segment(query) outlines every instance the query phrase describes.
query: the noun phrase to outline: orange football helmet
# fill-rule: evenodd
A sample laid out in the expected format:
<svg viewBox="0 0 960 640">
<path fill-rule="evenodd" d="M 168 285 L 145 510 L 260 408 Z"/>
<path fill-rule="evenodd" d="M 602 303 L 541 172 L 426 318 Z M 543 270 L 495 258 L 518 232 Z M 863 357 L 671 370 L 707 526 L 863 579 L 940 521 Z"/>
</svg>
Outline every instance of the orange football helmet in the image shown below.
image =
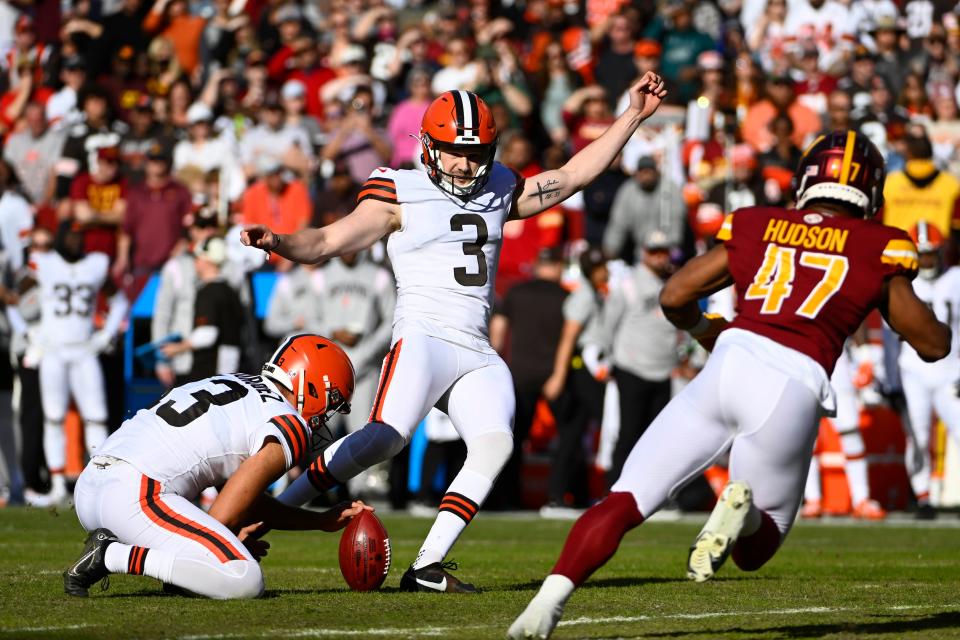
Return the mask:
<svg viewBox="0 0 960 640">
<path fill-rule="evenodd" d="M 324 337 L 313 334 L 299 334 L 287 338 L 262 368 L 261 376 L 271 380 L 296 395 L 296 409 L 313 429 L 321 428 L 335 413 L 349 413 L 351 400 L 355 384 L 354 368 L 349 358 L 340 346 Z"/>
<path fill-rule="evenodd" d="M 944 239 L 943 235 L 937 227 L 924 220 L 921 220 L 909 230 L 909 234 L 920 253 L 935 252 L 943 245 Z"/>
<path fill-rule="evenodd" d="M 423 117 L 420 135 L 423 163 L 431 180 L 439 187 L 452 195 L 465 199 L 479 192 L 487 182 L 494 160 L 497 143 L 497 128 L 490 108 L 480 97 L 470 91 L 454 90 L 443 93 L 430 104 Z M 440 151 L 463 151 L 468 150 L 483 150 L 483 160 L 468 186 L 460 186 L 455 183 L 455 178 L 461 178 L 445 171 L 440 158 Z"/>
</svg>

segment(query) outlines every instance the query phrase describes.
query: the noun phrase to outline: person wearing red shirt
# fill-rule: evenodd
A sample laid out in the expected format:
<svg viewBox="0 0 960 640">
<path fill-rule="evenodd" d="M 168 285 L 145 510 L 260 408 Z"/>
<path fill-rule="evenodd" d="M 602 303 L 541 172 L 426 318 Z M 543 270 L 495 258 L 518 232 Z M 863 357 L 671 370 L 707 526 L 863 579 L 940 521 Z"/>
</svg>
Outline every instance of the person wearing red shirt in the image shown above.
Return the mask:
<svg viewBox="0 0 960 640">
<path fill-rule="evenodd" d="M 68 198 L 61 203 L 57 216 L 61 219 L 74 219 L 83 225 L 84 245 L 84 253 L 103 252 L 113 260 L 117 255 L 117 231 L 124 218 L 128 186 L 126 179 L 119 174 L 119 149 L 115 145 L 98 148 L 95 155 L 96 160 L 90 167 L 90 171 L 79 174 L 71 183 Z"/>
</svg>

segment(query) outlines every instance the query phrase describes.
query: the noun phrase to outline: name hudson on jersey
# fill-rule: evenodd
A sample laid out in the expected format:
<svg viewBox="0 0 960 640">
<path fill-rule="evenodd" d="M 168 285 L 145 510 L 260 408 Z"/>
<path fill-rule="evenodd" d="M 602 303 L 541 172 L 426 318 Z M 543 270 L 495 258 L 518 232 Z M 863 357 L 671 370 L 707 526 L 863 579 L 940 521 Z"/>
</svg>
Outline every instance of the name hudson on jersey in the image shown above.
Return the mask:
<svg viewBox="0 0 960 640">
<path fill-rule="evenodd" d="M 843 253 L 849 230 L 824 227 L 810 226 L 781 219 L 773 219 L 769 221 L 763 236 L 763 242 L 773 242 L 780 245 L 799 246 L 808 249 L 814 248 L 834 252 Z"/>
</svg>

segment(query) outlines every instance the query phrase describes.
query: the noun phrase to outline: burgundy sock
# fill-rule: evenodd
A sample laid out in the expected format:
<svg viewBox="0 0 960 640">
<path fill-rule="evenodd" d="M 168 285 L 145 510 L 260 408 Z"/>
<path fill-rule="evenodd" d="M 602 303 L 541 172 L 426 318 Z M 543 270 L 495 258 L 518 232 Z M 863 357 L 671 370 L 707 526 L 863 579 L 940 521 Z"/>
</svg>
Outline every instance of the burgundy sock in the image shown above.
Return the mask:
<svg viewBox="0 0 960 640">
<path fill-rule="evenodd" d="M 644 518 L 637 508 L 636 502 L 632 494 L 625 492 L 613 492 L 605 499 L 585 512 L 576 522 L 569 533 L 561 555 L 551 573 L 563 575 L 569 578 L 576 586 L 580 586 L 592 573 L 607 562 L 615 553 L 623 536 L 630 530 L 641 524 Z"/>
<path fill-rule="evenodd" d="M 782 541 L 782 536 L 780 530 L 766 511 L 760 511 L 761 517 L 761 524 L 758 530 L 750 535 L 739 538 L 732 551 L 732 557 L 736 565 L 743 571 L 755 571 L 762 567 L 776 552 Z"/>
</svg>

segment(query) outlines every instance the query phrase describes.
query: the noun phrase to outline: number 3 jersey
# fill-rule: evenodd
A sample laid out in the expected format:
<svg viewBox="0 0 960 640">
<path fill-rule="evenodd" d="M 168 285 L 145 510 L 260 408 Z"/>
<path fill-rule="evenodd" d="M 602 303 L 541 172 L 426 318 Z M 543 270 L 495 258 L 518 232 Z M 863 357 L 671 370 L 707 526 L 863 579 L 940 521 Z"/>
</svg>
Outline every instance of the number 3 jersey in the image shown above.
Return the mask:
<svg viewBox="0 0 960 640">
<path fill-rule="evenodd" d="M 40 287 L 41 295 L 41 334 L 43 343 L 46 347 L 75 345 L 87 342 L 94 331 L 93 319 L 97 296 L 108 275 L 109 259 L 107 255 L 99 252 L 90 253 L 75 262 L 69 262 L 55 251 L 35 252 L 30 255 L 29 266 Z"/>
<path fill-rule="evenodd" d="M 238 373 L 217 376 L 171 389 L 154 406 L 139 411 L 108 438 L 98 453 L 127 461 L 145 475 L 160 482 L 166 491 L 192 499 L 208 487 L 221 485 L 236 471 L 242 462 L 259 451 L 268 437 L 276 439 L 283 449 L 287 469 L 299 463 L 314 447 L 310 429 L 270 382 L 259 376 Z"/>
<path fill-rule="evenodd" d="M 810 357 L 830 375 L 846 340 L 880 302 L 886 280 L 895 275 L 904 275 L 912 280 L 917 274 L 917 251 L 906 232 L 869 220 L 827 215 L 810 211 L 776 208 L 757 207 L 741 209 L 727 216 L 716 238 L 725 242 L 730 273 L 734 277 L 737 292 L 738 314 L 730 326 L 758 334 Z"/>
<path fill-rule="evenodd" d="M 489 349 L 488 326 L 504 223 L 511 210 L 514 191 L 518 184 L 517 174 L 496 162 L 484 189 L 464 202 L 437 187 L 422 170 L 404 170 L 376 169 L 361 189 L 358 201 L 370 198 L 401 205 L 401 228 L 389 236 L 387 248 L 397 283 L 398 295 L 393 326 L 393 340 L 397 340 L 406 328 L 417 327 L 434 335 L 477 348 Z"/>
</svg>

